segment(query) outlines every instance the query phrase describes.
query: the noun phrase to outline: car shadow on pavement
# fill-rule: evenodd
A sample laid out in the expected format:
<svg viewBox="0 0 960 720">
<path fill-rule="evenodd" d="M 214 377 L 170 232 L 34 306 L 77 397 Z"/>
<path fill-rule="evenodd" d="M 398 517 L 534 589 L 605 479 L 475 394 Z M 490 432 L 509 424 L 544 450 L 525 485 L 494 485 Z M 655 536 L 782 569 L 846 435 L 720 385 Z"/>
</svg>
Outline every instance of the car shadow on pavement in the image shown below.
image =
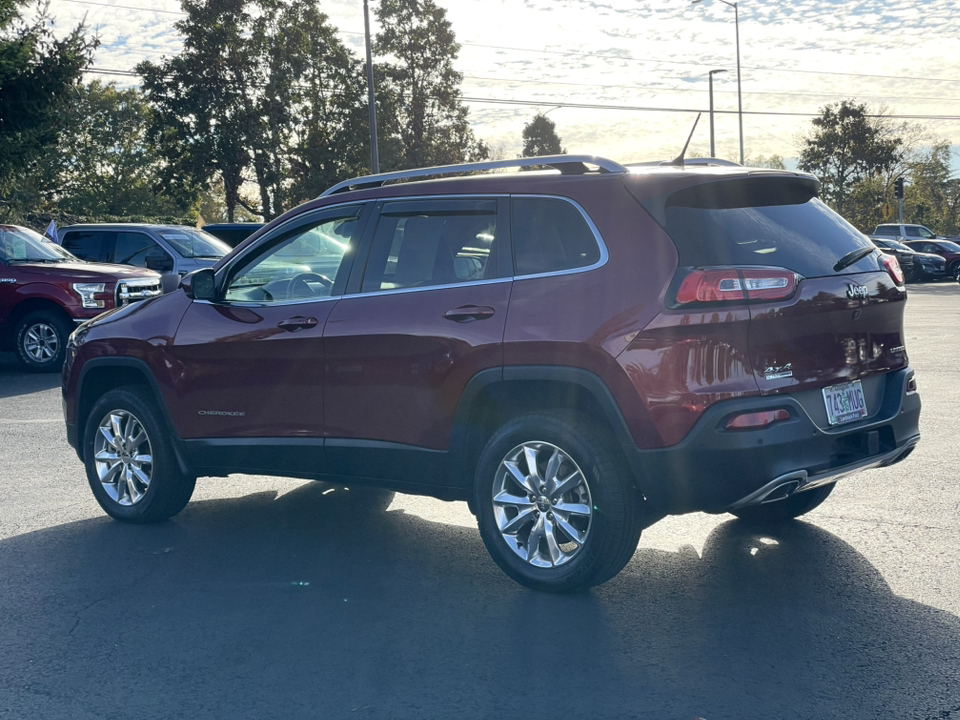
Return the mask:
<svg viewBox="0 0 960 720">
<path fill-rule="evenodd" d="M 489 558 L 475 529 L 430 522 L 401 511 L 376 512 L 318 483 L 279 495 L 273 492 L 193 503 L 175 520 L 155 526 L 130 526 L 97 517 L 0 541 L 0 691 L 9 717 L 263 718 L 338 717 L 421 718 L 737 718 L 941 718 L 960 707 L 960 618 L 893 594 L 876 569 L 850 545 L 812 524 L 797 522 L 774 534 L 758 533 L 734 521 L 720 524 L 708 538 L 701 557 L 690 547 L 675 553 L 641 548 L 620 577 L 588 593 L 561 597 L 526 590 L 508 580 Z"/>
<path fill-rule="evenodd" d="M 61 373 L 32 373 L 24 371 L 23 367 L 12 353 L 0 353 L 0 399 L 15 396 L 24 395 L 59 387 L 61 383 Z"/>
</svg>

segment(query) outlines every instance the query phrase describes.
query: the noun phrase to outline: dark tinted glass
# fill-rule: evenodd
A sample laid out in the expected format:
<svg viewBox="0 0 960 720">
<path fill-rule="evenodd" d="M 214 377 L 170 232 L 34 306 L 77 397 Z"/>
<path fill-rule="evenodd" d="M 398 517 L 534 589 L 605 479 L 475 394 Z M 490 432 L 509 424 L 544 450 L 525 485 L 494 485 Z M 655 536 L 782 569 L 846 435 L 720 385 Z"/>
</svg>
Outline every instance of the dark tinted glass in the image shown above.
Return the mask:
<svg viewBox="0 0 960 720">
<path fill-rule="evenodd" d="M 878 226 L 875 231 L 874 235 L 889 235 L 894 236 L 899 235 L 899 226 Z"/>
<path fill-rule="evenodd" d="M 62 244 L 67 250 L 80 259 L 95 262 L 102 262 L 107 261 L 104 252 L 104 240 L 107 234 L 103 231 L 85 231 L 80 230 L 66 232 Z"/>
<path fill-rule="evenodd" d="M 362 288 L 363 292 L 456 284 L 498 277 L 497 253 L 497 201 L 472 202 L 470 207 L 459 201 L 411 201 L 388 205 L 379 220 Z"/>
<path fill-rule="evenodd" d="M 116 233 L 116 242 L 112 262 L 119 264 L 131 265 L 141 267 L 146 267 L 146 255 L 152 249 L 167 255 L 146 233 L 132 232 Z"/>
<path fill-rule="evenodd" d="M 727 207 L 692 207 L 673 205 L 666 208 L 666 229 L 679 250 L 681 266 L 761 265 L 788 268 L 808 278 L 835 274 L 834 265 L 847 254 L 862 247 L 874 247 L 866 237 L 817 198 L 794 204 Z M 878 253 L 868 256 L 842 270 L 843 274 L 879 270 Z"/>
<path fill-rule="evenodd" d="M 906 236 L 911 237 L 921 237 L 920 229 L 916 227 L 906 226 L 905 229 Z"/>
<path fill-rule="evenodd" d="M 515 274 L 519 276 L 560 271 L 591 266 L 601 259 L 600 249 L 593 232 L 577 208 L 569 202 L 553 198 L 513 198 L 513 239 L 515 250 Z"/>
</svg>

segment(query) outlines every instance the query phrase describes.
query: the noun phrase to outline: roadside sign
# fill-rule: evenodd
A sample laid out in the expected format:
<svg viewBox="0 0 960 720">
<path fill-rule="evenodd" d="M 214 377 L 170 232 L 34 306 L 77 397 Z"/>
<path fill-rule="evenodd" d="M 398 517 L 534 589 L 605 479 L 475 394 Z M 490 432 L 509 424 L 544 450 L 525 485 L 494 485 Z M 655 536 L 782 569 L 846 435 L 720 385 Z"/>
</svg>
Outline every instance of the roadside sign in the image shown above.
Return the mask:
<svg viewBox="0 0 960 720">
<path fill-rule="evenodd" d="M 893 206 L 888 202 L 883 205 L 882 212 L 883 218 L 886 222 L 891 219 L 893 215 Z"/>
</svg>

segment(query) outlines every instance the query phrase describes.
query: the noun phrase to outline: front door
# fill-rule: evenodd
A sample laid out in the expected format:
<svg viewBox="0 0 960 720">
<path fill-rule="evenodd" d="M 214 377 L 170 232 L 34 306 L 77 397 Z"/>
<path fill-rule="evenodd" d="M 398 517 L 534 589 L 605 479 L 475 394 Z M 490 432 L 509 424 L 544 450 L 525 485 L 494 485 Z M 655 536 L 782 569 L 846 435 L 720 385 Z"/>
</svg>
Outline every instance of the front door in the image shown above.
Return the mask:
<svg viewBox="0 0 960 720">
<path fill-rule="evenodd" d="M 362 279 L 332 310 L 324 334 L 327 362 L 325 389 L 327 463 L 331 471 L 433 484 L 442 453 L 449 445 L 455 410 L 465 386 L 478 371 L 502 366 L 502 342 L 511 283 L 499 260 L 505 251 L 504 199 L 491 198 L 388 201 L 381 208 Z"/>
<path fill-rule="evenodd" d="M 216 302 L 194 301 L 184 316 L 173 341 L 172 354 L 179 366 L 175 368 L 177 405 L 171 410 L 196 465 L 223 465 L 239 470 L 305 474 L 317 471 L 322 456 L 323 410 L 324 326 L 339 297 L 354 255 L 351 251 L 361 225 L 363 206 L 353 205 L 321 211 L 283 225 L 218 272 L 218 298 Z"/>
</svg>

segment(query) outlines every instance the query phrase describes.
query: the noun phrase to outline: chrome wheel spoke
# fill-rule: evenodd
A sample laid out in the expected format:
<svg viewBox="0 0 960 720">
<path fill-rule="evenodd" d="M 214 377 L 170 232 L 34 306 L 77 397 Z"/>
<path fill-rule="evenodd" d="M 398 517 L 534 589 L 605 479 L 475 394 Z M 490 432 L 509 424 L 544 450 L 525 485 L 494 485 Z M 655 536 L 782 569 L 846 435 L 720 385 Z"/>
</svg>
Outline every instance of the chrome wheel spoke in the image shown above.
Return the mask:
<svg viewBox="0 0 960 720">
<path fill-rule="evenodd" d="M 554 533 L 555 525 L 549 517 L 544 520 L 543 529 L 543 533 L 546 539 L 547 546 L 551 565 L 556 565 L 560 563 L 563 556 L 563 552 L 559 546 L 557 539 Z"/>
<path fill-rule="evenodd" d="M 520 512 L 512 519 L 500 526 L 501 533 L 508 535 L 516 535 L 519 530 L 536 519 L 535 509 L 531 507 Z"/>
<path fill-rule="evenodd" d="M 539 489 L 539 485 L 541 481 L 537 460 L 538 453 L 537 449 L 529 445 L 524 447 L 524 454 L 527 466 L 527 473 L 533 485 Z"/>
<path fill-rule="evenodd" d="M 516 462 L 510 461 L 504 461 L 503 465 L 513 479 L 517 483 L 528 492 L 532 494 L 537 493 L 538 489 L 528 476 L 523 473 Z"/>
<path fill-rule="evenodd" d="M 544 478 L 548 492 L 553 494 L 557 485 L 557 476 L 562 464 L 563 456 L 559 448 L 555 448 L 549 459 L 546 468 Z"/>
<path fill-rule="evenodd" d="M 531 530 L 526 543 L 526 558 L 527 562 L 532 562 L 539 557 L 539 549 L 540 541 L 544 533 L 543 520 L 542 515 L 537 521 Z"/>
<path fill-rule="evenodd" d="M 555 508 L 554 513 L 554 517 L 557 525 L 571 540 L 579 545 L 583 544 L 585 533 L 581 531 L 571 524 L 569 518 L 566 514 L 559 511 Z"/>
<path fill-rule="evenodd" d="M 132 462 L 140 466 L 147 464 L 152 464 L 152 456 L 148 454 L 139 454 L 132 457 Z"/>
<path fill-rule="evenodd" d="M 554 510 L 566 514 L 573 514 L 583 516 L 590 516 L 591 512 L 591 508 L 589 506 L 579 503 L 565 503 L 559 502 L 554 505 Z"/>
<path fill-rule="evenodd" d="M 145 474 L 141 468 L 134 466 L 130 466 L 130 472 L 132 477 L 142 486 L 144 491 L 149 486 L 151 478 Z"/>
<path fill-rule="evenodd" d="M 579 469 L 577 469 L 567 477 L 558 483 L 552 492 L 553 497 L 558 499 L 584 482 L 584 479 Z"/>
</svg>

